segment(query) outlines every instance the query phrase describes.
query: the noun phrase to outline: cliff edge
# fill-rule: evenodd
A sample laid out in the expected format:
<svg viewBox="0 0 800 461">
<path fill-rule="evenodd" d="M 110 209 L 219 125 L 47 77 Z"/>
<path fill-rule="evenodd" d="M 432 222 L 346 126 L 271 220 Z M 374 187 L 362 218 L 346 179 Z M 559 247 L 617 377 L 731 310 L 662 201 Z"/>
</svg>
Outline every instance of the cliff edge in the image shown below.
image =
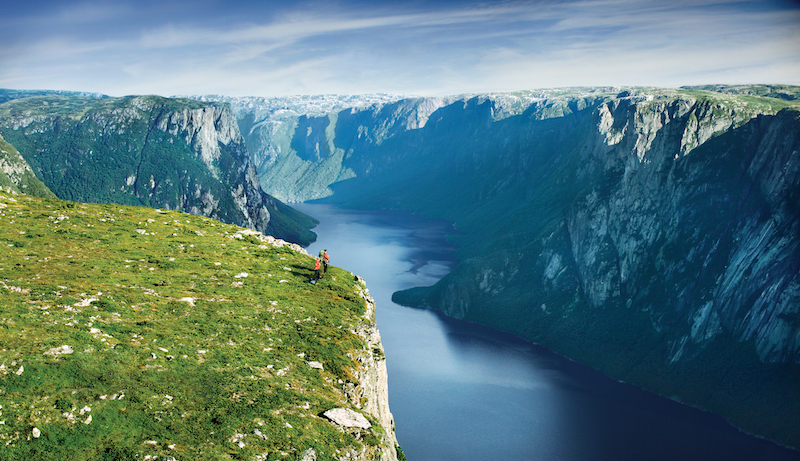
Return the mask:
<svg viewBox="0 0 800 461">
<path fill-rule="evenodd" d="M 301 247 L 245 228 L 186 213 L 120 205 L 85 204 L 0 192 L 0 243 L 4 249 L 0 277 L 0 460 L 36 459 L 115 460 L 267 459 L 396 461 L 399 452 L 389 409 L 385 360 L 374 318 L 374 305 L 364 284 L 348 272 L 330 266 L 326 278 L 315 285 L 309 283 L 314 260 Z"/>
</svg>

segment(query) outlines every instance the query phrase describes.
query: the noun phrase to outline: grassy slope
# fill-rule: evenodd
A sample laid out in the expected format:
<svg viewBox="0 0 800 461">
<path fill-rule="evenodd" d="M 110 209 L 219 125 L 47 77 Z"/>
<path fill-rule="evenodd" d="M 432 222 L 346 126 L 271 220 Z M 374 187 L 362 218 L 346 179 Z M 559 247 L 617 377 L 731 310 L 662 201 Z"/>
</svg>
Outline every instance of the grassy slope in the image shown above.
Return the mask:
<svg viewBox="0 0 800 461">
<path fill-rule="evenodd" d="M 342 431 L 319 415 L 330 408 L 351 406 L 341 391 L 357 364 L 346 357 L 347 352 L 363 349 L 363 342 L 350 331 L 364 319 L 365 304 L 350 273 L 332 267 L 332 274 L 315 286 L 308 283 L 313 258 L 285 247 L 273 247 L 242 231 L 239 227 L 188 214 L 117 205 L 83 204 L 0 193 L 0 377 L 0 459 L 140 459 L 144 456 L 175 456 L 179 459 L 255 459 L 293 459 L 310 447 L 321 460 L 364 443 L 377 443 L 379 429 Z M 68 344 L 74 352 L 55 356 L 48 350 Z M 309 367 L 308 361 L 322 362 L 324 371 Z"/>
</svg>

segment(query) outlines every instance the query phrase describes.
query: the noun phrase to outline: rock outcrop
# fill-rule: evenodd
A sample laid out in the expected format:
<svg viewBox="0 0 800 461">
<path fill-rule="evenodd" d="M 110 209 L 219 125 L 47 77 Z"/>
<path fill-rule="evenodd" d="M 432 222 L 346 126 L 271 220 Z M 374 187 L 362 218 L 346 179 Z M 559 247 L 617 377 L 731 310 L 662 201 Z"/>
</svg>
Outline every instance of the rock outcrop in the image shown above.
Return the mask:
<svg viewBox="0 0 800 461">
<path fill-rule="evenodd" d="M 388 397 L 389 389 L 385 355 L 379 332 L 375 322 L 375 301 L 370 295 L 362 278 L 357 278 L 357 288 L 366 305 L 365 318 L 369 321 L 362 324 L 353 332 L 365 342 L 366 347 L 351 359 L 362 365 L 351 372 L 356 376 L 356 383 L 349 383 L 346 392 L 348 398 L 355 406 L 376 419 L 381 427 L 384 436 L 380 453 L 364 453 L 352 459 L 391 461 L 397 461 L 397 442 L 393 417 L 390 411 Z M 363 416 L 352 410 L 339 409 L 325 416 L 340 424 L 351 427 L 368 428 L 370 424 Z"/>
<path fill-rule="evenodd" d="M 44 197 L 56 197 L 36 176 L 28 164 L 15 148 L 0 136 L 0 189 L 8 191 Z"/>
</svg>

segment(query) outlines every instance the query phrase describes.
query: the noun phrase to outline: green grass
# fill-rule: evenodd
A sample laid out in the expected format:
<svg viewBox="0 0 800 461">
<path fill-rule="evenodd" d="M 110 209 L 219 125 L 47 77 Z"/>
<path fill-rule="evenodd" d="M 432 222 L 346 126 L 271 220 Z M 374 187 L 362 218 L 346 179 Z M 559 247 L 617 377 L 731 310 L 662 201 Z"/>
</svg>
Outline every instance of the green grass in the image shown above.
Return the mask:
<svg viewBox="0 0 800 461">
<path fill-rule="evenodd" d="M 744 94 L 729 94 L 697 89 L 681 89 L 676 91 L 680 94 L 698 98 L 701 101 L 718 105 L 727 109 L 734 108 L 743 111 L 754 113 L 764 113 L 773 114 L 785 108 L 798 107 L 800 101 L 794 100 L 786 100 L 761 96 Z"/>
<path fill-rule="evenodd" d="M 0 193 L 0 403 L 0 459 L 51 459 L 56 460 L 127 459 L 172 455 L 178 459 L 294 459 L 311 447 L 322 460 L 381 439 L 381 428 L 375 423 L 372 430 L 342 430 L 319 415 L 334 407 L 352 407 L 343 391 L 349 383 L 359 384 L 353 372 L 361 365 L 347 356 L 365 349 L 363 339 L 351 332 L 360 324 L 374 321 L 365 317 L 365 302 L 351 273 L 333 267 L 318 285 L 309 284 L 314 259 L 289 247 L 275 247 L 239 227 L 188 214 L 125 206 L 84 204 Z M 72 353 L 56 355 L 47 351 L 70 345 Z M 323 363 L 323 371 L 309 366 L 310 360 Z"/>
</svg>

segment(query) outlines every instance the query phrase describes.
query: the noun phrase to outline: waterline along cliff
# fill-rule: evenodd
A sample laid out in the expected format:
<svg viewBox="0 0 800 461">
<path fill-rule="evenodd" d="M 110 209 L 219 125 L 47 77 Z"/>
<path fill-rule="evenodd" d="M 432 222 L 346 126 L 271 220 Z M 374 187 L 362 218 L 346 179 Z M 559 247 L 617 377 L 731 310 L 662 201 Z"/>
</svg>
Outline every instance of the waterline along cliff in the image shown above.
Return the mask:
<svg viewBox="0 0 800 461">
<path fill-rule="evenodd" d="M 575 88 L 444 98 L 408 98 L 284 121 L 280 132 L 292 134 L 286 150 L 268 152 L 274 170 L 303 162 L 305 172 L 290 195 L 284 182 L 276 192 L 295 200 L 319 198 L 344 207 L 401 209 L 452 221 L 460 232 L 451 238 L 459 247 L 457 268 L 434 286 L 398 292 L 393 299 L 402 304 L 439 309 L 446 313 L 511 331 L 618 378 L 721 414 L 743 429 L 800 448 L 800 400 L 796 392 L 800 374 L 800 118 L 797 86 L 716 86 L 676 89 L 640 88 Z M 251 110 L 239 109 L 237 119 L 247 121 L 251 139 L 261 126 Z M 251 156 L 268 156 L 252 144 Z"/>
<path fill-rule="evenodd" d="M 86 204 L 0 192 L 0 354 L 0 460 L 45 459 L 96 460 L 193 460 L 200 459 L 397 461 L 399 453 L 388 401 L 385 358 L 374 318 L 375 306 L 363 280 L 333 266 L 315 286 L 308 283 L 314 260 L 301 247 L 245 228 L 186 213 L 133 206 Z"/>
</svg>

